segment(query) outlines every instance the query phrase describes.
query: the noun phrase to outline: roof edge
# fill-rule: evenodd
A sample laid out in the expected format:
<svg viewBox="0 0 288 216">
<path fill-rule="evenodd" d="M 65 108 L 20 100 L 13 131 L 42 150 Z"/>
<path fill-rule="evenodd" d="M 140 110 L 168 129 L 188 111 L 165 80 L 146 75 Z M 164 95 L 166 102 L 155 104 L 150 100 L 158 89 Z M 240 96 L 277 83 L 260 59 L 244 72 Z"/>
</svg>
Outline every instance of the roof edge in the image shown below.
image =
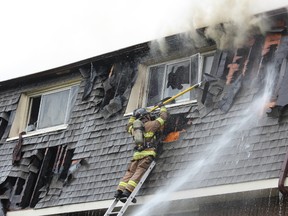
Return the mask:
<svg viewBox="0 0 288 216">
<path fill-rule="evenodd" d="M 168 197 L 166 193 L 162 193 L 165 198 L 170 197 L 171 199 L 164 201 L 175 201 L 189 199 L 196 199 L 212 197 L 218 196 L 225 195 L 249 192 L 253 192 L 274 189 L 278 189 L 278 177 L 273 179 L 264 180 L 249 182 L 241 183 L 224 185 L 195 189 L 174 192 L 174 196 L 169 196 Z M 24 213 L 31 216 L 38 216 L 51 215 L 75 212 L 96 210 L 108 208 L 114 200 L 110 199 L 112 200 L 107 200 L 75 204 L 60 206 L 51 207 L 40 209 L 32 209 L 7 212 L 7 216 L 22 216 Z M 154 195 L 149 195 L 145 196 L 141 196 L 137 197 L 137 205 L 143 205 L 149 201 L 153 201 Z M 118 202 L 117 206 L 123 206 L 122 202 Z M 288 182 L 285 182 L 285 186 L 288 186 Z"/>
<path fill-rule="evenodd" d="M 129 53 L 140 52 L 149 48 L 148 42 L 138 44 L 106 53 L 102 54 L 82 60 L 68 64 L 61 66 L 42 71 L 37 72 L 23 76 L 18 77 L 6 80 L 0 81 L 0 89 L 6 86 L 14 83 L 18 83 L 20 79 L 22 82 L 28 80 L 36 79 L 40 77 L 48 77 L 53 75 L 54 74 L 65 74 L 69 73 L 71 69 L 75 69 L 75 68 L 83 66 L 92 62 L 99 61 L 121 55 L 127 54 Z"/>
</svg>

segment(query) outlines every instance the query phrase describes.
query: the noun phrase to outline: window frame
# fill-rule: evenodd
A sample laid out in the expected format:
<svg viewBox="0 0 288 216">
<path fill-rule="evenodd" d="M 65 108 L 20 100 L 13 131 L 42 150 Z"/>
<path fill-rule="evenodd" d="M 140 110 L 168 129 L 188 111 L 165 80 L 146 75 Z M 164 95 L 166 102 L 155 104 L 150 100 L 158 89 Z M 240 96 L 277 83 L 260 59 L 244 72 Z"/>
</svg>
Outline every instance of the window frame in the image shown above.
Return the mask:
<svg viewBox="0 0 288 216">
<path fill-rule="evenodd" d="M 163 59 L 160 61 L 155 62 L 155 59 L 149 59 L 144 62 L 140 62 L 138 65 L 138 69 L 137 78 L 132 88 L 124 116 L 128 116 L 132 114 L 133 110 L 142 107 L 146 107 L 147 102 L 148 98 L 149 68 L 152 66 L 160 65 L 169 62 L 177 62 L 182 59 L 186 59 L 196 54 L 199 54 L 198 69 L 198 84 L 204 78 L 202 73 L 204 61 L 205 56 L 214 55 L 215 58 L 216 49 L 213 46 L 211 49 L 199 52 L 177 58 Z M 174 107 L 193 103 L 197 103 L 197 99 L 180 103 L 171 104 L 167 104 L 166 107 Z M 211 67 L 213 65 L 214 59 L 213 59 Z M 151 106 L 146 108 L 151 108 Z"/>
<path fill-rule="evenodd" d="M 168 74 L 166 70 L 169 65 L 171 65 L 187 61 L 189 60 L 190 61 L 189 74 L 189 83 L 190 87 L 192 82 L 191 77 L 192 70 L 191 65 L 192 59 L 193 57 L 198 55 L 198 70 L 196 75 L 197 77 L 197 83 L 201 81 L 202 73 L 202 66 L 203 62 L 202 56 L 200 53 L 198 53 L 184 57 L 171 60 L 147 66 L 147 70 L 146 73 L 148 74 L 147 77 L 145 84 L 144 91 L 145 93 L 142 101 L 142 105 L 144 105 L 148 107 L 149 108 L 154 106 L 147 106 L 148 102 L 148 97 L 150 77 L 151 76 L 150 72 L 150 68 L 165 64 L 165 69 L 162 86 L 162 93 L 161 97 L 166 98 L 162 96 L 165 94 L 164 93 L 163 89 L 165 86 L 167 74 Z M 168 104 L 165 106 L 172 107 L 197 102 L 197 100 L 195 99 L 191 99 L 191 98 L 178 103 L 172 104 Z M 180 91 L 180 92 L 184 90 L 185 90 L 185 88 Z"/>
<path fill-rule="evenodd" d="M 41 98 L 38 115 L 37 117 L 37 121 L 39 121 L 40 115 L 42 111 L 43 113 L 43 103 L 42 96 L 49 95 L 55 93 L 63 92 L 67 90 L 69 90 L 68 100 L 67 103 L 70 102 L 71 102 L 71 88 L 78 85 L 70 85 L 72 86 L 57 89 L 50 91 L 45 91 L 42 93 L 40 93 L 28 95 L 28 100 L 29 100 L 27 117 L 26 126 L 26 132 L 30 132 L 32 131 L 27 131 L 27 127 L 29 127 L 28 123 L 31 116 L 31 112 L 32 108 L 31 103 L 31 99 L 36 97 L 41 96 Z M 54 127 L 61 127 L 61 125 L 67 125 L 68 117 L 68 112 L 71 105 L 68 104 L 66 108 L 64 120 L 64 123 L 59 125 L 42 128 L 38 128 L 39 124 L 35 129 L 35 131 L 42 130 Z"/>
<path fill-rule="evenodd" d="M 17 139 L 20 132 L 26 131 L 26 133 L 23 137 L 31 136 L 44 133 L 60 130 L 66 129 L 68 125 L 69 120 L 67 110 L 74 108 L 67 105 L 67 109 L 65 113 L 65 123 L 59 125 L 37 129 L 31 131 L 27 131 L 28 122 L 30 117 L 31 108 L 30 107 L 30 99 L 37 96 L 41 96 L 47 94 L 64 91 L 70 88 L 68 101 L 72 102 L 71 101 L 71 89 L 76 86 L 78 86 L 78 89 L 76 93 L 79 91 L 80 85 L 81 80 L 77 79 L 76 80 L 72 80 L 64 84 L 60 84 L 42 88 L 35 90 L 24 92 L 21 95 L 13 122 L 11 128 L 7 141 Z M 39 116 L 40 111 L 39 110 L 37 121 Z M 75 100 L 76 102 L 76 97 Z"/>
<path fill-rule="evenodd" d="M 199 74 L 198 78 L 199 78 L 198 82 L 202 81 L 200 80 L 203 79 L 203 73 L 205 58 L 209 56 L 212 56 L 213 54 L 213 58 L 209 74 L 211 73 L 211 68 L 212 70 L 213 63 L 215 56 L 216 50 L 212 50 L 212 51 L 205 52 L 200 54 L 200 61 L 199 70 Z"/>
<path fill-rule="evenodd" d="M 146 91 L 145 89 L 146 95 L 144 104 L 147 105 L 148 103 L 148 96 L 150 81 L 150 77 L 153 75 L 150 75 L 154 72 L 150 72 L 150 69 L 153 67 L 164 65 L 165 68 L 163 78 L 164 81 L 162 82 L 161 91 L 161 98 L 165 98 L 165 88 L 166 82 L 168 78 L 168 68 L 172 66 L 171 65 L 179 64 L 190 61 L 189 62 L 189 86 L 192 81 L 191 76 L 191 68 L 192 56 L 194 56 L 194 55 L 187 57 L 186 57 L 179 59 L 175 59 L 171 61 L 161 63 L 154 65 L 149 65 L 147 69 L 148 77 L 146 85 Z M 182 102 L 176 103 L 178 104 L 187 102 L 192 100 L 187 99 L 189 100 L 185 100 Z M 197 80 L 198 78 L 198 73 L 197 75 Z M 199 59 L 197 60 L 199 61 Z M 199 62 L 197 63 L 199 64 Z"/>
</svg>

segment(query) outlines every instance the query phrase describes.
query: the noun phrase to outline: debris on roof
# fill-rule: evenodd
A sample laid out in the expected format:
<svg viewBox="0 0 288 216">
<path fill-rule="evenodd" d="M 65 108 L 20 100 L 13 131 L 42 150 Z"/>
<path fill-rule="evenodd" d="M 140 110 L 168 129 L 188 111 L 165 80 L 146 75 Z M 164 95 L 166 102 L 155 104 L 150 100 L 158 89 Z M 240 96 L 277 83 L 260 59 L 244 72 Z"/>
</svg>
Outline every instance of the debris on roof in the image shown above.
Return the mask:
<svg viewBox="0 0 288 216">
<path fill-rule="evenodd" d="M 85 68 L 79 68 L 79 70 L 82 76 L 85 80 L 85 85 L 84 92 L 82 98 L 82 100 L 86 100 L 90 95 L 93 88 L 94 83 L 97 75 L 97 73 L 92 63 L 91 61 L 91 63 L 90 70 L 85 70 Z"/>
<path fill-rule="evenodd" d="M 22 157 L 22 152 L 23 138 L 22 136 L 27 133 L 25 132 L 21 132 L 19 135 L 19 139 L 17 144 L 14 148 L 13 153 L 13 158 L 12 163 L 13 165 L 17 165 L 20 161 Z"/>
<path fill-rule="evenodd" d="M 287 94 L 288 88 L 287 84 L 288 80 L 288 67 L 287 63 L 288 53 L 288 36 L 283 36 L 281 39 L 280 44 L 278 40 L 277 43 L 279 47 L 275 53 L 274 62 L 275 62 L 274 67 L 275 72 L 277 77 L 275 78 L 279 81 L 275 84 L 275 86 L 271 101 L 274 101 L 273 105 L 269 107 L 267 111 L 267 115 L 271 117 L 279 118 L 285 110 L 288 104 L 288 98 Z"/>
<path fill-rule="evenodd" d="M 225 85 L 222 95 L 222 97 L 221 99 L 218 103 L 218 107 L 221 111 L 226 112 L 228 112 L 232 105 L 235 97 L 239 91 L 242 85 L 243 76 L 242 75 L 238 75 L 240 76 L 231 84 Z"/>
<path fill-rule="evenodd" d="M 67 183 L 68 184 L 72 181 L 74 177 L 73 174 L 78 171 L 80 167 L 84 165 L 88 165 L 86 161 L 83 159 L 80 159 L 76 160 L 72 160 L 72 162 L 69 168 L 68 172 L 64 181 L 64 187 Z"/>
<path fill-rule="evenodd" d="M 104 84 L 105 95 L 102 104 L 103 107 L 102 114 L 104 118 L 108 118 L 114 114 L 120 111 L 125 106 L 128 101 L 129 93 L 135 81 L 136 75 L 135 67 L 133 62 L 122 62 L 120 63 L 115 63 L 112 67 L 109 73 L 109 77 L 104 81 L 103 86 Z"/>
<path fill-rule="evenodd" d="M 84 79 L 84 91 L 82 96 L 82 100 L 88 100 L 94 103 L 94 106 L 97 106 L 101 111 L 101 115 L 106 119 L 110 117 L 116 113 L 122 110 L 126 105 L 129 97 L 130 91 L 134 83 L 137 76 L 137 71 L 135 68 L 135 63 L 129 59 L 129 55 L 125 57 L 119 59 L 121 60 L 110 59 L 109 61 L 91 62 L 89 66 L 88 65 L 80 67 L 79 70 L 81 74 Z M 93 97 L 89 98 L 91 95 L 93 89 L 95 90 Z"/>
</svg>

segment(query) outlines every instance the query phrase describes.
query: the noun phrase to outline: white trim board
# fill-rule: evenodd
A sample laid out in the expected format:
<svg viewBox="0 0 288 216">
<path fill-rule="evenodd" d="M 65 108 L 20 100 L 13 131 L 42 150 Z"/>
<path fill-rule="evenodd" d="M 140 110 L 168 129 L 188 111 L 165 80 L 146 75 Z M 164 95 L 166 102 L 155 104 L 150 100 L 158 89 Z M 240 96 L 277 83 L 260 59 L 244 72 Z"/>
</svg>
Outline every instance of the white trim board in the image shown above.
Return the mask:
<svg viewBox="0 0 288 216">
<path fill-rule="evenodd" d="M 278 188 L 278 184 L 279 178 L 273 179 L 242 183 L 237 184 L 233 184 L 211 187 L 182 191 L 174 192 L 173 196 L 168 196 L 171 198 L 166 201 L 174 201 L 186 199 L 191 199 L 202 198 L 211 196 L 224 195 L 242 192 L 256 191 L 266 189 L 273 189 Z M 34 209 L 22 210 L 7 212 L 7 216 L 21 216 L 25 215 L 34 216 L 39 216 L 59 214 L 64 213 L 85 211 L 101 209 L 104 209 L 109 207 L 113 201 L 112 199 L 110 200 L 84 203 L 53 207 L 40 209 Z M 153 197 L 153 194 L 148 196 L 141 196 L 137 197 L 137 205 L 145 203 Z M 118 202 L 117 206 L 122 206 L 122 202 Z M 285 186 L 288 186 L 287 181 L 285 181 Z"/>
</svg>

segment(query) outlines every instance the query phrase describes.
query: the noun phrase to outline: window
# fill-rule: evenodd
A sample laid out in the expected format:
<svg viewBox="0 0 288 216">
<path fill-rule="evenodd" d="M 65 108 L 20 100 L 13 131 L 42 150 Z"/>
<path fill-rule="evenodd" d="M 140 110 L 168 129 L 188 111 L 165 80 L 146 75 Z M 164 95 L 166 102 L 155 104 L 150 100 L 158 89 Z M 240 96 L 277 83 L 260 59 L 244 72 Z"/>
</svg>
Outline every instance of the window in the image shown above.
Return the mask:
<svg viewBox="0 0 288 216">
<path fill-rule="evenodd" d="M 130 113 L 136 108 L 154 106 L 162 100 L 168 97 L 171 97 L 183 91 L 189 87 L 201 81 L 203 73 L 210 73 L 214 59 L 214 51 L 212 52 L 193 55 L 188 57 L 167 62 L 148 66 L 145 64 L 138 64 L 138 74 L 137 79 L 132 89 L 126 111 L 126 115 Z M 196 92 L 192 90 L 175 99 L 175 103 L 179 104 L 196 100 Z"/>
<path fill-rule="evenodd" d="M 149 69 L 149 74 L 147 102 L 147 106 L 152 106 L 156 104 L 165 98 L 173 96 L 187 88 L 192 84 L 197 83 L 198 77 L 198 54 L 190 58 L 184 59 L 177 61 L 165 63 L 160 65 L 152 66 Z M 185 101 L 189 101 L 193 96 L 190 94 L 184 94 L 176 99 L 176 103 L 184 102 Z"/>
<path fill-rule="evenodd" d="M 167 97 L 171 97 L 199 82 L 200 82 L 201 68 L 203 68 L 202 73 L 210 73 L 214 57 L 213 54 L 205 55 L 196 54 L 188 58 L 182 59 L 176 61 L 168 62 L 162 64 L 151 66 L 148 69 L 149 73 L 148 77 L 147 100 L 146 106 L 152 106 L 156 104 Z M 177 98 L 176 98 L 175 102 L 178 103 L 194 100 L 196 99 L 196 95 L 194 91 L 191 91 Z"/>
<path fill-rule="evenodd" d="M 72 104 L 74 104 L 76 98 L 76 94 L 79 86 L 73 86 L 68 88 L 42 93 L 42 94 L 29 97 L 28 121 L 27 126 L 27 132 L 56 126 L 65 124 L 68 122 L 69 116 L 71 112 Z"/>
<path fill-rule="evenodd" d="M 69 120 L 72 108 L 76 100 L 77 93 L 79 88 L 79 80 L 74 80 L 66 84 L 59 86 L 55 86 L 43 89 L 39 89 L 36 91 L 24 93 L 21 95 L 12 125 L 9 134 L 9 138 L 13 139 L 18 136 L 22 131 L 28 132 L 27 135 L 32 135 L 36 133 L 41 133 L 61 129 L 65 129 Z"/>
</svg>

